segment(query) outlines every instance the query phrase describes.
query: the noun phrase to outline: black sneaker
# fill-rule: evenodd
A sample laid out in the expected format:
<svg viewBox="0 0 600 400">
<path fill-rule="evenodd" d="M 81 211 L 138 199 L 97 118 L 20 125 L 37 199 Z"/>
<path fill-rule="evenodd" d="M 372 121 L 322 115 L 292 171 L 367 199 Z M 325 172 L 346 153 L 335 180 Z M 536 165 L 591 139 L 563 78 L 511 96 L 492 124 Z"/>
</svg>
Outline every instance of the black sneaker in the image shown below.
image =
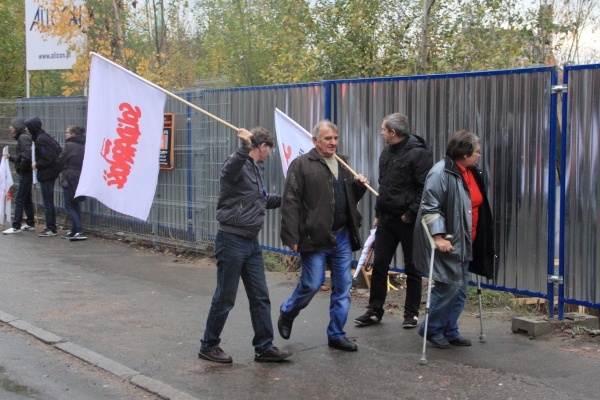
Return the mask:
<svg viewBox="0 0 600 400">
<path fill-rule="evenodd" d="M 45 230 L 41 232 L 38 236 L 41 237 L 50 237 L 58 235 L 56 234 L 58 233 L 49 229 L 45 229 Z"/>
<path fill-rule="evenodd" d="M 74 236 L 67 238 L 71 241 L 82 240 L 86 240 L 87 238 L 84 233 L 85 232 L 78 232 L 73 235 Z"/>
<path fill-rule="evenodd" d="M 280 362 L 294 354 L 286 350 L 281 350 L 274 346 L 271 349 L 260 354 L 255 353 L 254 360 L 256 362 Z"/>
<path fill-rule="evenodd" d="M 374 308 L 368 308 L 367 312 L 363 315 L 355 319 L 354 322 L 359 325 L 364 326 L 371 325 L 377 323 L 379 323 L 382 319 L 384 312 L 383 310 Z"/>
<path fill-rule="evenodd" d="M 218 346 L 208 350 L 201 350 L 198 354 L 199 358 L 210 361 L 220 363 L 232 363 L 232 357 L 224 352 L 221 348 Z"/>
<path fill-rule="evenodd" d="M 404 317 L 403 328 L 405 329 L 409 329 L 417 327 L 418 323 L 418 316 L 413 314 L 405 314 Z"/>
<path fill-rule="evenodd" d="M 71 231 L 68 231 L 68 232 L 60 238 L 64 239 L 68 239 L 74 236 L 75 233 Z"/>
</svg>

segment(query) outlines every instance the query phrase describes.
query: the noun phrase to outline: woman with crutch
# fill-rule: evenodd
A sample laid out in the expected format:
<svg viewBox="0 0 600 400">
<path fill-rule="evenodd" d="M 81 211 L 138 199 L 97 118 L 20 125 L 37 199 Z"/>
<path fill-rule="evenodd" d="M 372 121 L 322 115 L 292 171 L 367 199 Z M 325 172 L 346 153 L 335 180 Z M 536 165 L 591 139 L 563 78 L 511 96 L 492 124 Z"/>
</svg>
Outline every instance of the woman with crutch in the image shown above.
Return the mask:
<svg viewBox="0 0 600 400">
<path fill-rule="evenodd" d="M 471 341 L 460 334 L 458 327 L 458 319 L 466 303 L 469 272 L 489 278 L 493 277 L 495 256 L 493 235 L 494 231 L 492 216 L 483 180 L 483 173 L 475 166 L 481 154 L 480 140 L 476 135 L 467 131 L 457 131 L 451 138 L 447 146 L 445 158 L 434 165 L 427 176 L 415 227 L 414 248 L 414 261 L 417 269 L 429 276 L 435 283 L 433 288 L 428 287 L 428 308 L 425 321 L 420 327 L 419 334 L 424 337 L 423 355 L 422 362 L 426 363 L 425 352 L 425 340 L 435 347 L 445 349 L 454 346 L 471 346 Z M 431 243 L 428 237 L 428 232 L 432 238 Z"/>
</svg>

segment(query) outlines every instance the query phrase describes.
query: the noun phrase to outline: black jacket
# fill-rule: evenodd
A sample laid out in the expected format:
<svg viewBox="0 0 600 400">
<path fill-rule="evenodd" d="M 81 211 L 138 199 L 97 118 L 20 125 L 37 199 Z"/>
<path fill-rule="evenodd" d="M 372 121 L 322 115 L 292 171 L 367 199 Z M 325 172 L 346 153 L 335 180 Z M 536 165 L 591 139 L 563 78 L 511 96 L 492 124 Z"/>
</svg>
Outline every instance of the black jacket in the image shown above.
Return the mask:
<svg viewBox="0 0 600 400">
<path fill-rule="evenodd" d="M 220 177 L 220 194 L 217 206 L 217 218 L 220 230 L 231 233 L 250 239 L 256 238 L 263 225 L 265 209 L 273 209 L 281 206 L 281 196 L 266 193 L 263 183 L 261 169 L 249 155 L 251 148 L 240 146 L 237 151 L 229 156 L 222 167 Z"/>
<path fill-rule="evenodd" d="M 25 131 L 25 118 L 13 118 L 10 123 L 15 129 L 15 133 L 14 137 L 17 141 L 16 148 L 16 155 L 10 156 L 9 160 L 14 163 L 17 174 L 22 175 L 29 173 L 31 173 L 32 155 L 31 148 L 32 150 L 32 137 L 29 133 Z"/>
<path fill-rule="evenodd" d="M 73 198 L 76 192 L 81 173 L 84 156 L 86 135 L 79 135 L 77 136 L 73 136 L 67 139 L 63 150 L 57 160 L 58 165 L 62 172 L 60 182 L 61 187 L 66 188 L 70 188 L 71 198 Z"/>
<path fill-rule="evenodd" d="M 42 125 L 41 120 L 37 117 L 26 119 L 25 124 L 27 129 L 32 136 L 35 146 L 36 168 L 38 181 L 43 182 L 56 180 L 60 173 L 60 169 L 57 162 L 59 156 L 61 152 L 61 148 L 58 142 L 42 129 Z"/>
<path fill-rule="evenodd" d="M 375 208 L 377 217 L 381 219 L 387 217 L 396 219 L 405 215 L 409 221 L 414 222 L 418 212 L 425 180 L 429 171 L 433 165 L 433 157 L 425 142 L 421 137 L 414 135 L 409 135 L 406 139 L 397 144 L 385 147 L 379 158 L 379 195 L 377 199 Z"/>
<path fill-rule="evenodd" d="M 329 168 L 317 150 L 313 148 L 309 152 L 298 157 L 292 161 L 288 170 L 282 202 L 281 241 L 286 245 L 298 244 L 298 252 L 310 252 L 334 248 L 336 244 L 335 237 L 332 232 L 335 206 L 334 201 L 333 176 Z M 355 182 L 353 174 L 340 165 L 347 203 L 348 217 L 347 225 L 350 235 L 351 246 L 353 251 L 360 249 L 362 244 L 360 239 L 359 230 L 363 219 L 357 209 L 357 204 L 367 190 L 365 186 Z M 347 157 L 339 156 L 346 162 Z"/>
</svg>

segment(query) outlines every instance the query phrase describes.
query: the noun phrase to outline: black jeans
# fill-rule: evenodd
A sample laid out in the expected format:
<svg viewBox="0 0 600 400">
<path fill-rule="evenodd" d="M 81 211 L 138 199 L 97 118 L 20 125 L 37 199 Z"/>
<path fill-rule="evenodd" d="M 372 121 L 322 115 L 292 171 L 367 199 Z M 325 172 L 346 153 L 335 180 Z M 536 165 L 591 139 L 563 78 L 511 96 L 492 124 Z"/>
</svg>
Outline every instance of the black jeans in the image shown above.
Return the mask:
<svg viewBox="0 0 600 400">
<path fill-rule="evenodd" d="M 369 303 L 369 307 L 382 309 L 384 305 L 387 293 L 387 283 L 389 266 L 395 254 L 398 244 L 401 243 L 404 257 L 404 271 L 407 276 L 407 287 L 405 305 L 405 315 L 413 315 L 418 316 L 421 299 L 422 282 L 420 273 L 416 270 L 412 261 L 414 223 L 405 224 L 400 219 L 380 218 L 378 222 L 374 246 L 374 258 Z"/>
<path fill-rule="evenodd" d="M 13 229 L 21 229 L 23 214 L 25 212 L 27 225 L 34 227 L 35 226 L 34 211 L 32 200 L 32 184 L 33 180 L 32 173 L 28 172 L 18 176 L 18 186 L 15 201 L 15 206 L 14 217 L 12 225 Z"/>
<path fill-rule="evenodd" d="M 55 180 L 40 182 L 42 198 L 45 209 L 46 229 L 50 230 L 56 233 L 57 232 L 56 217 L 56 213 L 54 203 L 54 192 Z"/>
</svg>

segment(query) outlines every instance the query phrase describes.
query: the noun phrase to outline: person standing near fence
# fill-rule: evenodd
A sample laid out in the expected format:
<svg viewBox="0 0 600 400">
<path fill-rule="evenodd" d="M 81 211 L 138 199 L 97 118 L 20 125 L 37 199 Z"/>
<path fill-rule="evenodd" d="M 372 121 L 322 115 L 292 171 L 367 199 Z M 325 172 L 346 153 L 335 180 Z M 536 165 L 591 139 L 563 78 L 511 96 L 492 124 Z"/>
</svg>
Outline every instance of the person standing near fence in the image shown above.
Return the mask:
<svg viewBox="0 0 600 400">
<path fill-rule="evenodd" d="M 341 166 L 335 157 L 339 138 L 337 126 L 330 121 L 322 120 L 312 129 L 314 148 L 293 160 L 288 170 L 283 196 L 282 205 L 281 241 L 295 253 L 300 252 L 302 273 L 301 280 L 288 300 L 281 307 L 277 327 L 283 339 L 290 339 L 293 321 L 310 302 L 325 280 L 325 264 L 329 265 L 331 272 L 330 322 L 327 328 L 328 343 L 329 347 L 347 351 L 357 351 L 357 345 L 346 337 L 344 329 L 351 302 L 350 290 L 352 282 L 351 268 L 352 252 L 361 248 L 359 230 L 362 218 L 357 208 L 357 204 L 367 190 L 364 184 L 369 182 L 361 174 L 355 178 L 351 172 Z"/>
<path fill-rule="evenodd" d="M 475 165 L 481 154 L 480 140 L 476 135 L 467 131 L 458 131 L 451 138 L 447 146 L 445 158 L 434 165 L 426 179 L 420 207 L 415 227 L 414 258 L 417 269 L 423 273 L 429 274 L 429 264 L 432 250 L 427 234 L 421 220 L 427 215 L 429 233 L 433 237 L 436 246 L 433 273 L 429 278 L 435 281 L 431 294 L 426 340 L 435 347 L 444 349 L 453 346 L 471 346 L 471 341 L 460 334 L 458 328 L 458 319 L 466 303 L 469 272 L 492 279 L 495 258 L 494 251 L 494 227 L 482 173 Z M 419 335 L 424 336 L 424 324 L 420 324 Z"/>
<path fill-rule="evenodd" d="M 404 258 L 404 270 L 407 276 L 403 328 L 416 328 L 418 321 L 419 310 L 421 302 L 422 282 L 421 276 L 414 266 L 412 258 L 413 232 L 426 176 L 433 164 L 433 157 L 424 140 L 420 136 L 410 134 L 410 125 L 407 117 L 398 112 L 384 117 L 381 127 L 381 135 L 386 145 L 379 158 L 379 193 L 375 207 L 376 217 L 373 225 L 377 228 L 375 236 L 374 251 L 374 260 L 371 281 L 369 304 L 366 313 L 354 320 L 358 325 L 367 326 L 382 321 L 387 293 L 388 270 L 400 242 Z"/>
<path fill-rule="evenodd" d="M 207 319 L 203 338 L 200 343 L 199 358 L 217 363 L 232 363 L 232 357 L 224 352 L 220 346 L 220 337 L 229 313 L 234 306 L 240 278 L 242 279 L 250 305 L 250 313 L 254 334 L 252 342 L 255 351 L 254 362 L 279 362 L 293 355 L 287 350 L 279 349 L 273 345 L 273 327 L 271 317 L 271 307 L 265 273 L 262 252 L 257 237 L 262 228 L 266 209 L 274 209 L 281 206 L 281 196 L 267 193 L 262 176 L 262 164 L 269 156 L 274 143 L 271 133 L 260 126 L 249 131 L 241 129 L 237 132 L 241 143 L 236 152 L 230 155 L 222 166 L 220 177 L 220 194 L 217 206 L 217 217 L 219 227 L 215 240 L 215 256 L 217 260 L 217 284 Z"/>
<path fill-rule="evenodd" d="M 32 163 L 31 168 L 37 171 L 37 178 L 40 183 L 42 199 L 45 209 L 46 229 L 39 234 L 40 237 L 57 236 L 56 213 L 54 203 L 54 190 L 55 182 L 60 173 L 60 169 L 57 162 L 59 156 L 62 150 L 58 142 L 42 129 L 42 123 L 39 117 L 31 117 L 24 122 L 27 130 L 32 136 L 35 146 L 35 154 L 36 162 Z"/>
<path fill-rule="evenodd" d="M 65 208 L 72 222 L 72 228 L 61 238 L 72 240 L 86 240 L 87 238 L 83 230 L 81 218 L 80 199 L 75 197 L 76 192 L 80 177 L 83 163 L 85 149 L 86 131 L 84 127 L 71 125 L 67 128 L 65 134 L 66 140 L 64 148 L 59 157 L 57 162 L 61 171 L 61 175 L 60 184 L 63 189 L 64 194 Z"/>
<path fill-rule="evenodd" d="M 35 220 L 34 209 L 32 199 L 32 185 L 33 179 L 31 166 L 32 144 L 32 138 L 25 128 L 25 119 L 18 117 L 12 119 L 9 126 L 9 130 L 17 141 L 15 155 L 6 154 L 5 157 L 15 164 L 15 169 L 18 176 L 18 186 L 15 201 L 15 207 L 12 227 L 4 231 L 3 234 L 12 234 L 19 233 L 23 231 L 31 231 L 35 230 Z M 22 220 L 24 212 L 26 216 L 26 223 L 22 225 Z"/>
</svg>

